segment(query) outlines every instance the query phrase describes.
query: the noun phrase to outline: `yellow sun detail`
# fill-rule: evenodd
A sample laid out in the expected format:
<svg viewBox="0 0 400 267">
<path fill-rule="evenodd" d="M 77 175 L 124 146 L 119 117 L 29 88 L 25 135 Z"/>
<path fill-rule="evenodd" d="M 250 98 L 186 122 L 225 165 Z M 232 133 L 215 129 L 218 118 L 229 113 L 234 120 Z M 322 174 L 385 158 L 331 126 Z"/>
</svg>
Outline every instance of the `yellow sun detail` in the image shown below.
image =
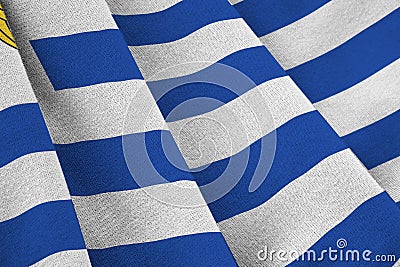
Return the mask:
<svg viewBox="0 0 400 267">
<path fill-rule="evenodd" d="M 0 40 L 5 43 L 11 46 L 12 47 L 16 48 L 16 44 L 14 39 L 8 26 L 6 18 L 3 10 L 1 4 L 0 5 Z"/>
</svg>

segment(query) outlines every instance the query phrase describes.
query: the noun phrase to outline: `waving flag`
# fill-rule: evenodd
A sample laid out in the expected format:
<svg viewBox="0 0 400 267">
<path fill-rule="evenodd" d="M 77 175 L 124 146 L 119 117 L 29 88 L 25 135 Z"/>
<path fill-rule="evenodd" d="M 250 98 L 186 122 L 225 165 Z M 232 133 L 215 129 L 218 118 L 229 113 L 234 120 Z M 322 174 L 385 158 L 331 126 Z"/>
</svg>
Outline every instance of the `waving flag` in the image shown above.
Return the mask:
<svg viewBox="0 0 400 267">
<path fill-rule="evenodd" d="M 5 13 L 0 9 L 1 94 L 0 99 L 0 202 L 0 266 L 284 266 L 288 265 L 355 266 L 375 263 L 384 266 L 399 264 L 400 251 L 399 168 L 399 83 L 397 63 L 399 56 L 399 4 L 395 1 L 381 1 L 378 8 L 367 1 L 277 1 L 177 0 L 155 1 L 104 0 L 100 1 L 1 0 Z"/>
</svg>

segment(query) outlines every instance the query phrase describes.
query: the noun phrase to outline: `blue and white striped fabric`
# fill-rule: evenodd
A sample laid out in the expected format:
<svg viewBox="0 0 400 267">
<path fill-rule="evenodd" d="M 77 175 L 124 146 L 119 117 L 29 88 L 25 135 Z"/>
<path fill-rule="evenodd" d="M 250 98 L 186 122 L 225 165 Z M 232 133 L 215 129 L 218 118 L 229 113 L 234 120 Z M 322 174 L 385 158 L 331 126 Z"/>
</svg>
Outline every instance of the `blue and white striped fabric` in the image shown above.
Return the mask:
<svg viewBox="0 0 400 267">
<path fill-rule="evenodd" d="M 223 265 L 233 265 L 234 260 L 190 173 L 179 169 L 168 162 L 160 148 L 161 137 L 168 140 L 162 143 L 183 162 L 175 144 L 164 125 L 164 121 L 122 37 L 113 20 L 105 2 L 91 1 L 82 2 L 78 1 L 46 1 L 34 2 L 26 0 L 3 2 L 29 76 L 43 112 L 65 176 L 92 265 L 97 266 L 125 266 L 135 263 L 156 265 L 193 266 L 199 262 L 207 266 L 216 261 Z M 134 175 L 148 175 L 150 179 L 157 172 L 170 179 L 163 184 L 146 184 L 146 188 L 135 182 Z M 126 147 L 134 146 L 133 160 L 139 160 L 141 169 L 129 170 L 124 158 L 122 137 Z M 188 208 L 174 207 L 151 197 L 158 194 L 174 199 L 182 205 L 188 204 Z M 155 157 L 153 168 L 146 169 L 146 149 L 139 146 L 145 140 L 151 157 Z M 30 242 L 47 242 L 33 237 Z M 125 122 L 124 118 L 128 110 L 131 114 Z M 192 187 L 192 190 L 178 190 L 182 187 Z M 215 249 L 209 250 L 209 244 L 213 244 Z M 14 232 L 9 227 L 3 231 Z M 67 236 L 60 236 L 71 242 Z M 21 265 L 34 263 L 30 261 Z"/>
<path fill-rule="evenodd" d="M 396 202 L 400 205 L 400 122 L 400 81 L 398 77 L 400 73 L 400 9 L 400 4 L 397 0 L 369 1 L 338 0 L 328 1 L 293 1 L 246 0 L 234 5 L 234 6 L 272 54 L 318 110 L 369 170 L 378 183 L 385 189 Z M 274 14 L 273 18 L 266 14 Z"/>
<path fill-rule="evenodd" d="M 61 266 L 73 261 L 78 266 L 90 265 L 86 248 L 73 205 L 58 159 L 36 99 L 17 50 L 5 43 L 0 42 L 0 59 L 2 63 L 0 81 L 0 145 L 1 149 L 0 158 L 0 262 L 0 266 L 24 266 L 36 263 L 39 265 L 44 264 L 51 266 Z"/>
<path fill-rule="evenodd" d="M 0 89 L 1 154 L 0 183 L 2 209 L 0 213 L 0 266 L 235 266 L 338 265 L 365 266 L 366 262 L 336 262 L 327 257 L 317 262 L 299 260 L 309 252 L 339 247 L 339 240 L 344 240 L 351 249 L 371 251 L 372 256 L 394 255 L 394 260 L 379 263 L 391 267 L 400 256 L 400 211 L 393 200 L 399 191 L 393 186 L 398 180 L 398 123 L 398 71 L 397 2 L 387 1 L 377 8 L 368 2 L 312 1 L 293 5 L 293 1 L 167 0 L 163 1 L 125 0 L 52 1 L 1 0 L 20 52 L 0 42 L 1 58 L 12 65 L 1 66 L 0 81 L 8 86 Z M 286 259 L 263 260 L 259 257 L 264 248 L 276 251 L 294 251 L 297 256 Z M 376 93 L 375 86 L 383 87 L 384 93 Z M 302 41 L 292 43 L 297 36 L 304 36 Z M 329 28 L 319 33 L 321 25 Z"/>
<path fill-rule="evenodd" d="M 193 174 L 199 184 L 205 184 L 214 179 L 227 168 L 228 162 L 249 154 L 248 164 L 239 178 L 239 182 L 228 194 L 209 204 L 211 210 L 239 265 L 247 266 L 260 264 L 251 252 L 265 245 L 278 249 L 305 251 L 311 246 L 315 247 L 331 242 L 343 235 L 349 236 L 354 244 L 368 244 L 375 250 L 396 250 L 399 243 L 399 232 L 397 228 L 399 213 L 387 194 L 383 193 L 355 156 L 313 107 L 235 11 L 226 1 L 176 1 L 167 7 L 163 6 L 149 12 L 145 10 L 146 3 L 108 0 L 114 18 L 150 88 L 189 166 L 194 169 L 211 164 L 200 171 L 196 170 Z M 199 76 L 215 68 L 217 64 L 228 65 L 243 72 L 255 83 L 254 87 L 246 86 L 235 90 L 235 95 L 215 83 L 197 82 Z M 249 193 L 248 186 L 257 167 L 262 143 L 277 138 L 275 157 L 265 180 L 255 192 Z M 201 106 L 179 109 L 187 100 L 201 96 L 206 99 Z M 350 234 L 348 229 L 364 229 L 370 224 L 367 235 Z M 261 97 L 265 100 L 271 112 L 273 123 L 273 128 L 262 104 Z M 211 138 L 215 152 L 207 154 L 211 148 L 201 141 Z M 204 62 L 194 67 L 173 68 L 178 64 L 189 65 L 194 62 Z M 192 154 L 199 145 L 204 145 L 200 158 Z M 258 121 L 261 129 L 253 129 L 247 122 Z M 201 188 L 206 200 L 210 193 Z M 165 93 L 172 84 L 179 85 Z M 223 124 L 224 133 L 215 121 Z M 377 217 L 383 220 L 376 226 Z M 227 139 L 232 141 L 232 146 L 227 145 Z M 195 79 L 196 83 L 184 83 L 188 81 Z M 382 238 L 390 238 L 381 244 Z M 218 99 L 218 104 L 210 104 Z"/>
</svg>

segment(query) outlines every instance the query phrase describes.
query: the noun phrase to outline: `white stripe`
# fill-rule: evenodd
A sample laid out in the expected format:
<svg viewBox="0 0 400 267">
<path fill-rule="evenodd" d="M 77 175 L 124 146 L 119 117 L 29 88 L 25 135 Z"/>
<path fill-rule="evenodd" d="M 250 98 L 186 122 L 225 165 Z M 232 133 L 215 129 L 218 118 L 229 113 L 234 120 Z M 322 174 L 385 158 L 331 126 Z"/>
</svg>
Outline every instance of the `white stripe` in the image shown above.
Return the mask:
<svg viewBox="0 0 400 267">
<path fill-rule="evenodd" d="M 399 180 L 400 172 L 400 157 L 397 157 L 380 165 L 369 170 L 370 174 L 374 177 L 378 184 L 380 184 L 394 200 L 396 202 L 400 202 L 400 178 Z"/>
<path fill-rule="evenodd" d="M 400 267 L 400 259 L 392 266 L 395 267 Z"/>
<path fill-rule="evenodd" d="M 171 7 L 183 1 L 181 0 L 167 0 L 159 1 L 137 0 L 134 1 L 130 0 L 106 0 L 110 8 L 112 14 L 121 15 L 133 15 L 146 14 L 158 12 L 162 11 Z"/>
<path fill-rule="evenodd" d="M 1 190 L 0 201 L 0 221 L 7 220 L 17 216 L 30 209 L 40 204 L 51 201 L 62 200 L 68 200 L 70 198 L 66 183 L 55 151 L 47 151 L 28 154 L 21 157 L 0 168 L 0 186 Z"/>
<path fill-rule="evenodd" d="M 30 84 L 19 54 L 17 49 L 11 47 L 0 41 L 0 60 L 1 64 L 0 87 L 0 111 L 9 107 L 20 104 L 29 103 L 35 103 L 37 102 Z"/>
<path fill-rule="evenodd" d="M 375 122 L 400 109 L 400 96 L 399 92 L 400 84 L 400 60 L 397 60 L 361 82 L 342 92 L 314 104 L 315 106 L 340 136 L 343 136 L 362 128 Z"/>
<path fill-rule="evenodd" d="M 41 103 L 44 116 L 54 143 L 72 143 L 80 141 L 108 138 L 135 133 L 163 129 L 165 122 L 144 80 L 129 80 L 127 81 L 106 83 L 73 89 L 63 90 L 53 92 L 46 95 Z"/>
<path fill-rule="evenodd" d="M 194 168 L 202 166 L 221 159 L 229 157 L 239 152 L 251 144 L 295 117 L 313 110 L 314 108 L 289 77 L 285 76 L 268 81 L 252 89 L 228 103 L 210 112 L 200 115 L 181 120 L 168 123 L 168 127 L 173 135 L 189 167 Z M 199 150 L 199 144 L 201 144 L 202 153 L 197 157 L 193 157 L 194 151 Z M 207 140 L 212 142 L 203 142 Z"/>
<path fill-rule="evenodd" d="M 129 134 L 154 130 L 164 129 L 165 122 L 159 109 L 144 80 L 131 80 L 98 84 L 77 88 L 55 91 L 31 45 L 26 41 L 19 46 L 25 66 L 39 103 L 53 142 L 59 144 L 71 143 L 88 140 L 94 140 L 115 137 L 124 134 Z"/>
<path fill-rule="evenodd" d="M 57 0 L 58 1 L 46 0 L 37 1 L 23 0 L 2 0 L 3 7 L 6 11 L 8 20 L 12 29 L 18 45 L 21 41 L 67 35 L 91 31 L 97 31 L 107 29 L 118 29 L 112 17 L 107 5 L 104 1 L 91 0 L 81 1 Z"/>
<path fill-rule="evenodd" d="M 244 1 L 242 0 L 228 0 L 232 6 L 233 5 L 234 5 L 238 3 Z"/>
<path fill-rule="evenodd" d="M 51 255 L 47 257 L 32 265 L 30 266 L 35 267 L 44 267 L 48 266 L 57 267 L 62 267 L 66 266 L 71 267 L 85 267 L 85 266 L 89 267 L 91 266 L 89 257 L 87 251 L 88 250 L 79 249 L 81 250 L 70 250 L 58 252 Z"/>
<path fill-rule="evenodd" d="M 98 249 L 121 245 L 155 241 L 185 235 L 207 232 L 220 232 L 195 182 L 189 181 L 180 181 L 172 183 L 162 184 L 134 190 L 114 192 L 88 196 L 73 197 L 73 201 L 87 247 L 91 249 Z"/>
<path fill-rule="evenodd" d="M 260 39 L 285 70 L 292 68 L 315 58 L 339 46 L 378 21 L 400 6 L 398 0 L 379 0 L 375 1 L 365 0 L 334 0 L 326 4 L 312 13 L 293 23 L 266 35 L 261 37 Z"/>
<path fill-rule="evenodd" d="M 350 150 L 346 149 L 323 160 L 307 172 L 286 186 L 265 203 L 253 209 L 223 221 L 218 224 L 239 265 L 264 266 L 269 263 L 275 266 L 284 266 L 291 261 L 259 261 L 256 253 L 265 246 L 276 251 L 283 250 L 288 252 L 294 250 L 302 254 L 325 234 L 342 221 L 362 203 L 383 191 L 382 190 Z"/>
<path fill-rule="evenodd" d="M 247 48 L 262 45 L 251 30 L 242 19 L 232 19 L 212 23 L 200 29 L 181 39 L 167 43 L 138 46 L 131 46 L 129 47 L 142 73 L 146 80 L 159 80 L 181 76 L 193 73 L 198 71 L 237 51 Z M 192 67 L 188 66 L 187 63 L 194 63 Z M 178 66 L 186 63 L 182 68 Z"/>
</svg>

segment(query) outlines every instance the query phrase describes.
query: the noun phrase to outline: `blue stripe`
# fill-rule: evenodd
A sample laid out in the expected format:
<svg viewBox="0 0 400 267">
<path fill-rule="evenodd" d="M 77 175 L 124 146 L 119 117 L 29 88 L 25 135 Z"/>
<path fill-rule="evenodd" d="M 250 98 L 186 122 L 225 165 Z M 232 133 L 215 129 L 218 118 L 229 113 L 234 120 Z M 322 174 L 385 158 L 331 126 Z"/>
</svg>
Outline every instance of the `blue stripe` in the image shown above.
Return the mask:
<svg viewBox="0 0 400 267">
<path fill-rule="evenodd" d="M 24 155 L 31 153 L 43 151 L 49 151 L 54 150 L 54 148 L 39 107 L 37 103 L 31 103 L 29 104 L 23 104 L 10 107 L 1 111 L 0 112 L 0 162 L 0 167 L 5 165 L 14 160 Z"/>
<path fill-rule="evenodd" d="M 182 236 L 146 243 L 117 246 L 104 249 L 92 249 L 88 250 L 92 265 L 95 267 L 122 266 L 217 266 L 237 266 L 226 244 L 224 239 L 220 233 L 202 233 L 197 234 Z"/>
<path fill-rule="evenodd" d="M 290 0 L 245 0 L 247 1 L 240 2 L 234 5 L 238 12 L 242 16 L 258 37 L 260 37 L 292 23 L 301 18 L 311 13 L 330 1 L 326 0 L 316 0 L 312 1 L 302 0 L 298 0 L 294 1 Z"/>
<path fill-rule="evenodd" d="M 56 144 L 55 146 L 71 195 L 90 195 L 108 192 L 135 189 L 141 187 L 167 182 L 171 182 L 181 180 L 193 180 L 179 151 L 171 135 L 168 131 L 152 131 L 150 132 L 133 134 L 124 136 L 98 140 L 85 141 L 72 144 Z M 169 180 L 159 180 L 160 176 Z"/>
<path fill-rule="evenodd" d="M 85 249 L 85 245 L 71 200 L 64 200 L 44 203 L 37 206 L 14 218 L 0 223 L 0 261 L 2 266 L 28 266 L 54 253 L 67 250 Z"/>
<path fill-rule="evenodd" d="M 395 204 L 400 208 L 400 201 Z"/>
<path fill-rule="evenodd" d="M 239 17 L 235 9 L 231 7 L 227 1 L 203 0 L 193 0 L 189 1 L 183 1 L 165 10 L 155 13 L 139 15 L 114 15 L 114 20 L 123 34 L 128 45 L 133 46 L 164 43 L 173 41 L 180 39 L 197 30 L 211 23 L 223 20 L 231 19 Z"/>
<path fill-rule="evenodd" d="M 74 88 L 96 84 L 134 79 L 142 79 L 141 74 L 134 61 L 120 31 L 115 29 L 92 32 L 88 32 L 59 37 L 54 37 L 30 41 L 32 46 L 48 76 L 55 90 Z"/>
<path fill-rule="evenodd" d="M 263 46 L 258 46 L 245 49 L 238 51 L 218 61 L 219 64 L 223 64 L 231 67 L 239 71 L 245 75 L 250 79 L 257 85 L 259 85 L 269 80 L 287 75 L 285 71 L 281 67 L 267 49 Z"/>
<path fill-rule="evenodd" d="M 306 172 L 322 160 L 331 155 L 346 148 L 344 144 L 341 140 L 321 116 L 318 112 L 314 111 L 299 116 L 291 120 L 276 130 L 277 142 L 275 156 L 270 170 L 264 181 L 258 189 L 251 193 L 248 190 L 251 179 L 257 169 L 262 168 L 262 166 L 256 166 L 259 162 L 260 152 L 262 146 L 261 142 L 273 143 L 274 133 L 270 133 L 250 146 L 250 156 L 244 173 L 237 185 L 223 197 L 216 201 L 208 205 L 217 222 L 227 219 L 256 207 L 268 200 L 281 189 L 292 181 Z M 199 185 L 210 183 L 222 174 L 225 170 L 230 160 L 234 160 L 241 157 L 243 151 L 231 157 L 214 163 L 213 163 L 204 170 L 192 173 Z M 203 195 L 207 201 L 208 192 L 203 191 Z M 236 171 L 241 174 L 241 169 Z"/>
<path fill-rule="evenodd" d="M 385 162 L 400 156 L 400 111 L 398 111 L 376 122 L 343 137 L 344 140 L 369 170 Z"/>
<path fill-rule="evenodd" d="M 377 255 L 396 255 L 397 260 L 400 256 L 400 232 L 399 230 L 400 214 L 398 209 L 389 196 L 384 192 L 366 201 L 339 224 L 322 237 L 322 238 L 309 249 L 313 250 L 320 256 L 322 250 L 335 249 L 343 252 L 342 259 L 346 259 L 346 250 L 358 250 L 360 255 L 360 262 L 354 261 L 340 262 L 340 251 L 336 254 L 339 258 L 335 261 L 330 261 L 326 253 L 323 261 L 309 263 L 313 266 L 336 266 L 340 265 L 351 266 L 366 266 L 372 263 L 363 260 L 362 255 L 363 251 L 369 250 L 373 253 L 369 256 L 372 260 Z M 337 246 L 337 240 L 342 238 L 347 241 L 347 247 L 340 249 Z M 291 266 L 304 266 L 305 262 L 301 260 L 292 263 Z M 378 266 L 391 266 L 396 262 L 379 262 Z"/>
<path fill-rule="evenodd" d="M 309 99 L 314 103 L 340 92 L 360 82 L 370 76 L 399 58 L 400 50 L 400 15 L 400 9 L 398 9 L 340 46 L 323 55 L 287 71 L 287 72 L 299 86 Z"/>
<path fill-rule="evenodd" d="M 206 113 L 215 109 L 238 97 L 238 94 L 228 88 L 214 84 L 201 82 L 195 82 L 193 83 L 185 84 L 174 88 L 157 101 L 157 104 L 161 111 L 166 121 L 170 122 Z"/>
<path fill-rule="evenodd" d="M 149 82 L 147 83 L 162 112 L 167 121 L 173 121 L 205 113 L 215 109 L 243 94 L 254 87 L 275 78 L 287 75 L 264 46 L 260 46 L 244 49 L 236 52 L 224 58 L 210 66 L 193 74 L 159 81 Z M 188 106 L 172 112 L 176 107 L 189 100 L 202 102 L 197 104 L 190 104 L 188 101 Z"/>
</svg>

